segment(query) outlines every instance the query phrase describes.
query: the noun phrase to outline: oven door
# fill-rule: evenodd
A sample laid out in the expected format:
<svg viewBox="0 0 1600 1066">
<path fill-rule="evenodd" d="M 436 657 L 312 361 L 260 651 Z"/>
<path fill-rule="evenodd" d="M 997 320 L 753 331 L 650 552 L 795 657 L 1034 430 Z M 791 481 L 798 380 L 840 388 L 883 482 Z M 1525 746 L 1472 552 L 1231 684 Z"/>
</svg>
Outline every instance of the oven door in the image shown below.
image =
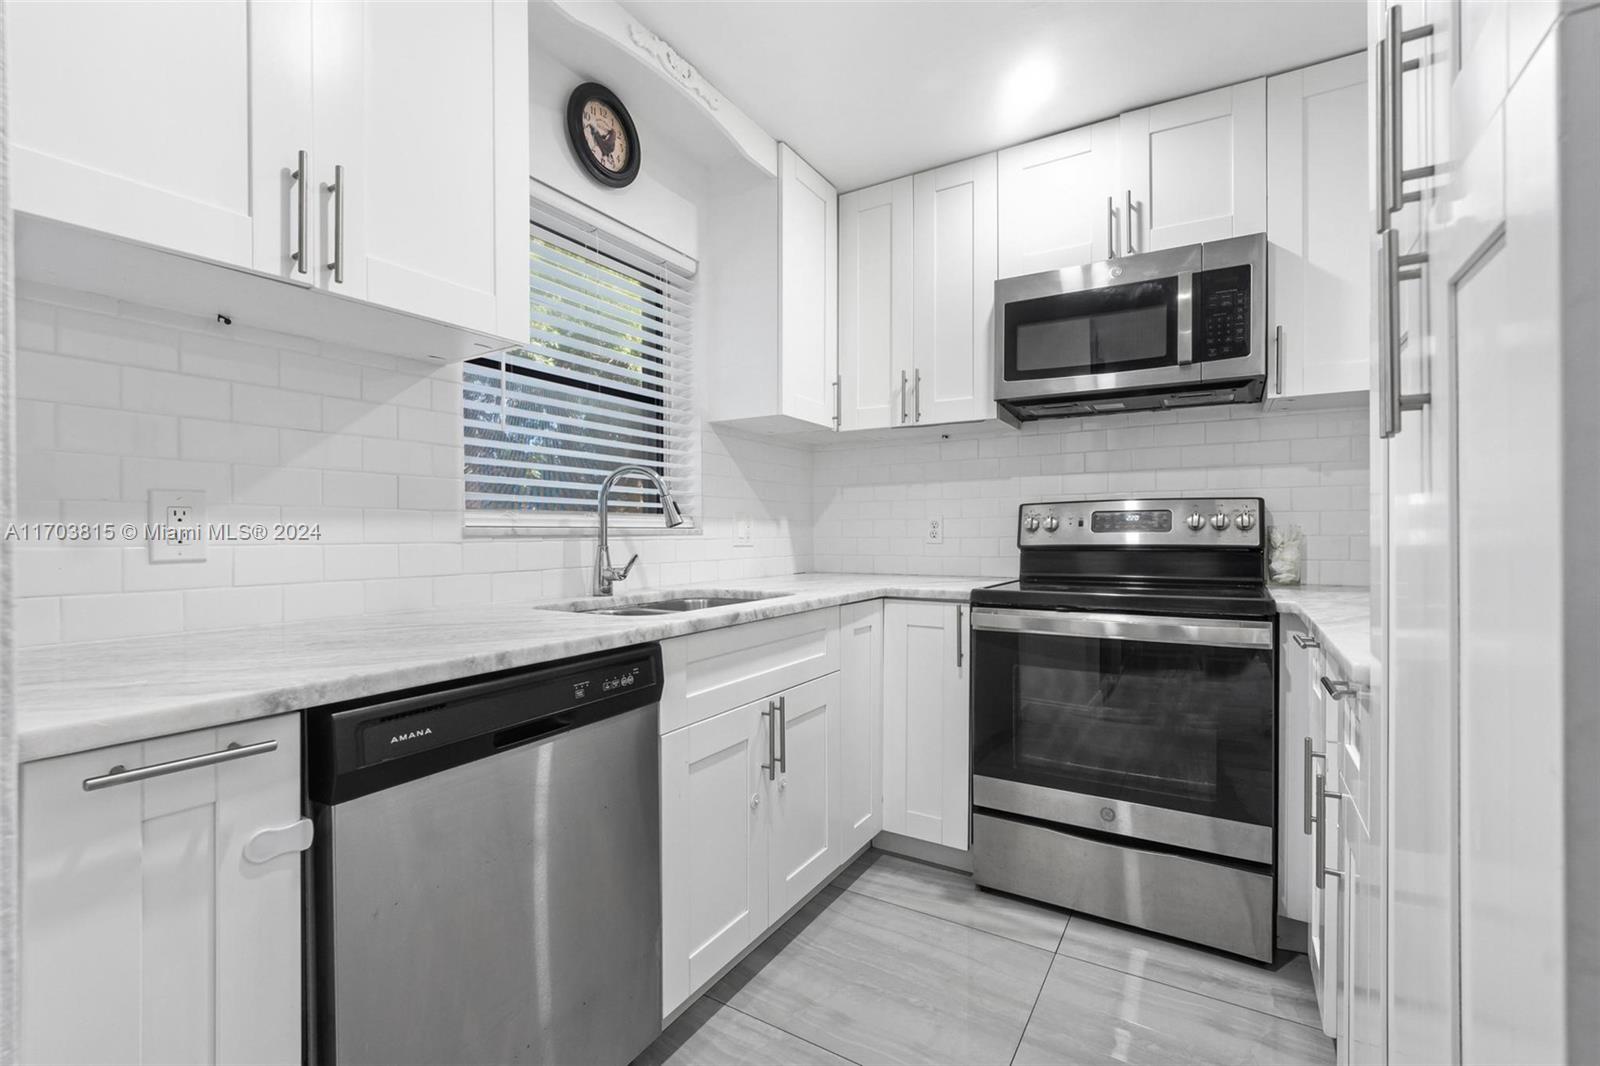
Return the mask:
<svg viewBox="0 0 1600 1066">
<path fill-rule="evenodd" d="M 986 608 L 973 609 L 973 804 L 982 808 L 1263 864 L 1272 863 L 1275 808 L 1275 642 L 1273 622 Z"/>
</svg>

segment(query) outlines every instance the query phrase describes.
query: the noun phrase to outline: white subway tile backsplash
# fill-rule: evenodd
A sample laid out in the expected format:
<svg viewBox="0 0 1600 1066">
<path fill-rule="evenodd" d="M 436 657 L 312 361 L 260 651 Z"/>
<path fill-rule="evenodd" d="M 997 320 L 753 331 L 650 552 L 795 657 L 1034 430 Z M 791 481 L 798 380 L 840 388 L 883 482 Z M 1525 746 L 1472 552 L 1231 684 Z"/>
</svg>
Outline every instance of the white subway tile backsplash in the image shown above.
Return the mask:
<svg viewBox="0 0 1600 1066">
<path fill-rule="evenodd" d="M 211 523 L 311 526 L 313 540 L 210 543 L 203 563 L 150 564 L 142 542 L 99 545 L 27 544 L 17 551 L 19 642 L 37 644 L 420 608 L 584 595 L 592 583 L 594 529 L 506 537 L 463 532 L 460 366 L 416 363 L 49 289 L 18 301 L 20 517 L 33 521 L 146 522 L 150 489 L 201 489 Z M 961 430 L 948 440 L 935 430 L 810 447 L 714 427 L 704 428 L 699 529 L 686 536 L 613 529 L 615 557 L 642 556 L 626 588 L 703 583 L 816 569 L 1014 576 L 1016 508 L 1027 499 L 1154 493 L 1263 495 L 1272 523 L 1297 522 L 1307 535 L 1311 581 L 1366 582 L 1366 418 L 1360 410 L 1275 414 L 1223 409 Z M 732 548 L 734 517 L 752 518 L 755 546 Z M 946 521 L 944 544 L 923 544 L 922 521 L 936 514 Z"/>
</svg>

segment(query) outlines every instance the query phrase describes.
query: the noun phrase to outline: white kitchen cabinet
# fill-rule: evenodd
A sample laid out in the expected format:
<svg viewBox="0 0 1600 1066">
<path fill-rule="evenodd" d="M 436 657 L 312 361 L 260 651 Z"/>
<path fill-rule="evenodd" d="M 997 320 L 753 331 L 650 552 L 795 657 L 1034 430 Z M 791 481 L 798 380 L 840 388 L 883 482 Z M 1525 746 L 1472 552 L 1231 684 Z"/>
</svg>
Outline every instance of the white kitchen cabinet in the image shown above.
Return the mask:
<svg viewBox="0 0 1600 1066">
<path fill-rule="evenodd" d="M 669 1014 L 767 929 L 769 888 L 767 819 L 762 807 L 767 798 L 769 755 L 769 702 L 763 698 L 665 734 L 661 739 L 663 922 L 663 1015 Z"/>
<path fill-rule="evenodd" d="M 232 322 L 421 359 L 461 358 L 527 342 L 528 52 L 525 0 L 395 3 L 358 0 L 241 0 L 178 4 L 136 3 L 22 4 L 8 25 L 19 277 L 212 319 L 223 308 Z"/>
<path fill-rule="evenodd" d="M 937 424 L 994 418 L 992 349 L 993 345 L 994 283 L 997 277 L 997 203 L 996 156 L 992 153 L 915 175 L 913 182 L 913 327 L 910 365 L 896 366 L 898 388 L 907 391 L 911 424 Z"/>
<path fill-rule="evenodd" d="M 1370 377 L 1371 276 L 1368 196 L 1372 182 L 1367 149 L 1367 57 L 1362 53 L 1279 75 L 1267 81 L 1267 233 L 1269 241 L 1269 328 L 1274 329 L 1266 397 L 1268 406 L 1329 405 L 1364 401 Z"/>
<path fill-rule="evenodd" d="M 998 156 L 998 276 L 1003 278 L 1082 265 L 1111 258 L 1118 253 L 1119 223 L 1126 205 L 1119 199 L 1119 120 L 1111 119 L 999 151 Z"/>
<path fill-rule="evenodd" d="M 37 1063 L 220 1062 L 298 1063 L 301 1058 L 301 855 L 310 842 L 309 823 L 301 824 L 300 716 L 283 716 L 28 763 L 21 770 L 20 1062 Z M 236 759 L 88 791 L 83 782 L 122 768 L 130 769 L 268 742 L 277 747 Z"/>
<path fill-rule="evenodd" d="M 965 605 L 934 602 L 890 600 L 884 606 L 884 830 L 961 850 L 968 848 L 970 815 L 968 652 L 970 644 Z"/>
<path fill-rule="evenodd" d="M 317 282 L 332 292 L 506 337 L 527 335 L 528 56 L 526 3 L 509 0 L 394 3 L 315 0 L 315 52 L 317 212 L 322 250 Z"/>
<path fill-rule="evenodd" d="M 1310 818 L 1316 814 L 1314 801 L 1308 804 L 1315 772 L 1321 767 L 1326 747 L 1317 674 L 1320 664 L 1319 645 L 1300 616 L 1284 614 L 1280 619 L 1279 722 L 1278 885 L 1280 916 L 1309 925 L 1312 921 L 1313 867 L 1314 852 Z M 1307 759 L 1307 742 L 1313 755 Z M 1313 777 L 1307 777 L 1308 761 Z"/>
<path fill-rule="evenodd" d="M 1336 1037 L 1347 995 L 1344 989 L 1343 938 L 1346 884 L 1342 876 L 1327 876 L 1321 885 L 1316 883 L 1316 869 L 1319 861 L 1326 870 L 1341 870 L 1343 804 L 1339 797 L 1340 765 L 1339 719 L 1320 683 L 1329 658 L 1323 649 L 1309 649 L 1310 686 L 1303 703 L 1313 741 L 1324 757 L 1313 760 L 1311 794 L 1314 831 L 1309 863 L 1301 875 L 1309 886 L 1308 956 L 1323 1030 L 1327 1036 Z"/>
<path fill-rule="evenodd" d="M 837 269 L 838 195 L 833 186 L 786 145 L 779 144 L 778 188 L 780 228 L 779 245 L 779 327 L 780 401 L 784 415 L 819 425 L 837 427 L 838 401 Z"/>
<path fill-rule="evenodd" d="M 841 736 L 840 674 L 834 672 L 778 694 L 776 701 L 777 777 L 769 786 L 768 818 L 770 823 L 768 908 L 773 917 L 783 915 L 823 883 L 844 863 L 843 830 L 837 811 Z"/>
<path fill-rule="evenodd" d="M 838 306 L 838 197 L 835 189 L 787 145 L 778 144 L 778 177 L 741 188 L 721 190 L 718 208 L 707 220 L 708 295 L 708 302 L 718 310 L 708 322 L 708 390 L 711 421 L 739 424 L 758 432 L 787 433 L 837 428 L 839 415 Z"/>
<path fill-rule="evenodd" d="M 1119 117 L 1119 163 L 1122 176 L 1119 204 L 1124 210 L 1118 254 L 1140 253 L 1264 231 L 1267 223 L 1265 81 L 1258 79 L 1126 113 Z"/>
<path fill-rule="evenodd" d="M 140 2 L 22 3 L 8 7 L 11 185 L 13 209 L 296 282 L 309 283 L 291 257 L 305 239 L 296 220 L 298 152 L 312 149 L 312 0 L 189 3 Z"/>
<path fill-rule="evenodd" d="M 839 197 L 839 322 L 840 430 L 882 428 L 909 420 L 895 376 L 897 368 L 910 365 L 912 337 L 912 223 L 913 179 L 909 176 Z"/>
<path fill-rule="evenodd" d="M 841 748 L 836 779 L 838 790 L 837 811 L 841 823 L 842 853 L 847 857 L 871 842 L 883 825 L 883 603 L 876 600 L 841 607 L 839 684 L 844 708 L 840 723 Z"/>
</svg>

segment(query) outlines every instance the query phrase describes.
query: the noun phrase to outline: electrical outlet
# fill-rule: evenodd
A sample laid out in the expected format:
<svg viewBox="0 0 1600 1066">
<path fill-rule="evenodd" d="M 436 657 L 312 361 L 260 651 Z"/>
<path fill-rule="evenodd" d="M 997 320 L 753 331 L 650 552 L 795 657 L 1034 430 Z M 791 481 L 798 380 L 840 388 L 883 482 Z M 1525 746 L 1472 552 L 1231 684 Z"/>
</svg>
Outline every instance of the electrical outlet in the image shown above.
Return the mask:
<svg viewBox="0 0 1600 1066">
<path fill-rule="evenodd" d="M 943 543 L 944 535 L 944 527 L 942 517 L 929 517 L 926 522 L 924 540 L 926 544 L 935 545 Z"/>
<path fill-rule="evenodd" d="M 149 562 L 155 563 L 203 561 L 206 556 L 206 538 L 205 493 L 197 490 L 150 490 L 148 544 Z"/>
<path fill-rule="evenodd" d="M 737 515 L 734 521 L 733 546 L 738 547 L 753 547 L 753 525 L 751 517 L 747 515 Z"/>
</svg>

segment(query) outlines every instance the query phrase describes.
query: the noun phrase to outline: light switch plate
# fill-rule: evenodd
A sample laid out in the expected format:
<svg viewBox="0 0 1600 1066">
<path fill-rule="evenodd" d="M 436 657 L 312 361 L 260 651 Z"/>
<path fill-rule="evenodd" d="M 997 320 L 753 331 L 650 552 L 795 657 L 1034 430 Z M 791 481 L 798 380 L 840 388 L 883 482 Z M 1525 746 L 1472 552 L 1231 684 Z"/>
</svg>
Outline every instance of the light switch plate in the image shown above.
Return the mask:
<svg viewBox="0 0 1600 1066">
<path fill-rule="evenodd" d="M 149 491 L 149 519 L 148 544 L 149 562 L 157 563 L 203 561 L 206 556 L 206 529 L 205 492 L 197 490 L 153 490 Z"/>
<path fill-rule="evenodd" d="M 942 544 L 944 539 L 944 528 L 942 516 L 935 516 L 926 519 L 924 542 L 931 545 Z"/>
<path fill-rule="evenodd" d="M 737 515 L 734 520 L 733 547 L 753 547 L 753 525 L 751 517 L 747 515 Z"/>
</svg>

